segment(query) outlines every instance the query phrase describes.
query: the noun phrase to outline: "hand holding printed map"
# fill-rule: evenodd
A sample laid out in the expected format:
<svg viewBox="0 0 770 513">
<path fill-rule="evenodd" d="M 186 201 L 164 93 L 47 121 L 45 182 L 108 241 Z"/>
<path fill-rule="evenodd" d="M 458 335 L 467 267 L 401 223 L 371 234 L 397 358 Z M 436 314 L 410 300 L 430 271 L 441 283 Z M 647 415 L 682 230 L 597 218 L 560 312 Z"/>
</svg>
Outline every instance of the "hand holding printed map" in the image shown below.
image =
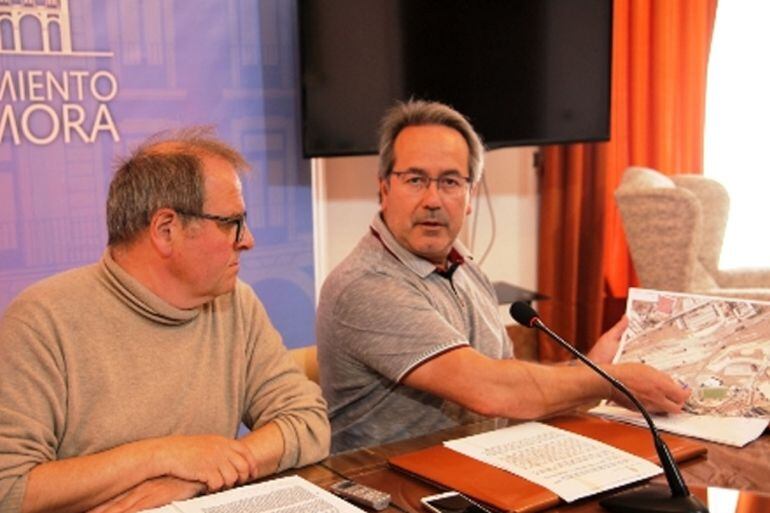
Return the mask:
<svg viewBox="0 0 770 513">
<path fill-rule="evenodd" d="M 623 336 L 615 362 L 641 362 L 662 370 L 692 389 L 692 393 L 685 406 L 686 411 L 700 415 L 743 417 L 770 417 L 770 303 L 639 289 L 630 289 L 627 307 L 628 327 Z"/>
</svg>

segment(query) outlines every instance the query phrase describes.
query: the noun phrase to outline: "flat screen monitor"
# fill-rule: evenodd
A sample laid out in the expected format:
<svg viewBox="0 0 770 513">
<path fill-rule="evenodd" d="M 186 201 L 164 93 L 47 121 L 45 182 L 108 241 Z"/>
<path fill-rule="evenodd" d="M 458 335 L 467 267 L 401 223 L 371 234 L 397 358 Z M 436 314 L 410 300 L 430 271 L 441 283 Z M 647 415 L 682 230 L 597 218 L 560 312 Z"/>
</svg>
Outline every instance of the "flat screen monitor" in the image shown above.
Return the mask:
<svg viewBox="0 0 770 513">
<path fill-rule="evenodd" d="M 465 114 L 482 136 L 488 148 L 605 140 L 609 139 L 612 20 L 612 0 L 299 0 L 303 152 L 306 157 L 376 154 L 378 123 L 386 109 L 397 101 L 412 98 L 443 101 Z"/>
</svg>

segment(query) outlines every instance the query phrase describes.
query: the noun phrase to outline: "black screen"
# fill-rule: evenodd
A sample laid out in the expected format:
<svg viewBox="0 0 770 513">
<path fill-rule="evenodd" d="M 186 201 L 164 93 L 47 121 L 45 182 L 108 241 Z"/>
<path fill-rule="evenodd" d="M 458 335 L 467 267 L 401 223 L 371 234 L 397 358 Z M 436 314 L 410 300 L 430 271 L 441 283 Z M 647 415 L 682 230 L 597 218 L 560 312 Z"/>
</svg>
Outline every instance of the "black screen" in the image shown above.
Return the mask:
<svg viewBox="0 0 770 513">
<path fill-rule="evenodd" d="M 609 137 L 612 0 L 299 0 L 303 129 L 303 148 L 306 157 L 376 153 L 376 127 L 384 111 L 396 101 L 412 97 L 446 102 L 467 116 L 489 147 L 604 140 Z"/>
</svg>

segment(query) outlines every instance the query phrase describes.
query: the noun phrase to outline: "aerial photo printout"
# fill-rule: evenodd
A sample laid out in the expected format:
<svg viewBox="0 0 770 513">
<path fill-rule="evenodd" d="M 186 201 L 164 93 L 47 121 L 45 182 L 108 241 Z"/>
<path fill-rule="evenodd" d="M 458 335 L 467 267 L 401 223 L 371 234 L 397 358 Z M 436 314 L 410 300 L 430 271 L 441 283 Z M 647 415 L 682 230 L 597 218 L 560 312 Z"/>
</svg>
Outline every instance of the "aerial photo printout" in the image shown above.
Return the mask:
<svg viewBox="0 0 770 513">
<path fill-rule="evenodd" d="M 703 415 L 747 417 L 770 417 L 770 302 L 764 302 L 721 298 L 630 288 L 626 312 L 630 324 L 624 334 L 616 362 L 642 362 L 667 372 L 693 390 L 685 409 L 692 413 Z"/>
</svg>

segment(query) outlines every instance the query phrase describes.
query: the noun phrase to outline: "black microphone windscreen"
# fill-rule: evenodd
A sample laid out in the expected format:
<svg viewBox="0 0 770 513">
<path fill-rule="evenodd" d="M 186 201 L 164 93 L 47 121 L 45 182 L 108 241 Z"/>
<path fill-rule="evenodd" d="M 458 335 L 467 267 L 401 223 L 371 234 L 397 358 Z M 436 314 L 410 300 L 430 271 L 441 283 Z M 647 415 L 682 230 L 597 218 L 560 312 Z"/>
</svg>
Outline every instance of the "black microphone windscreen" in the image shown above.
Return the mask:
<svg viewBox="0 0 770 513">
<path fill-rule="evenodd" d="M 521 301 L 517 301 L 511 305 L 509 312 L 513 319 L 520 324 L 529 327 L 533 327 L 532 323 L 534 319 L 538 318 L 538 314 L 528 303 Z"/>
</svg>

